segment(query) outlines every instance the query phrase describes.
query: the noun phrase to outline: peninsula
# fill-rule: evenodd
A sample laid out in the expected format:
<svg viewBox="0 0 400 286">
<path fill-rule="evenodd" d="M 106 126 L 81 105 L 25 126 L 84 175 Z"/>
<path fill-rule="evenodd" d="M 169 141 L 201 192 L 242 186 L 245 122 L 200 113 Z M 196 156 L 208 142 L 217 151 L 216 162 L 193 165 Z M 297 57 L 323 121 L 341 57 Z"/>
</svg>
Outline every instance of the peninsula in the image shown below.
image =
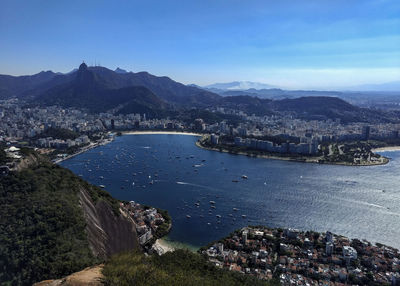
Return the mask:
<svg viewBox="0 0 400 286">
<path fill-rule="evenodd" d="M 214 134 L 208 135 L 203 135 L 196 143 L 198 147 L 213 151 L 226 152 L 231 154 L 244 155 L 253 157 L 282 160 L 308 163 L 329 164 L 351 166 L 366 166 L 383 165 L 388 163 L 389 159 L 381 155 L 376 153 L 380 149 L 373 149 L 368 142 L 358 142 L 328 143 L 319 145 L 305 144 L 284 143 L 278 144 L 268 141 L 259 140 L 254 138 L 243 139 L 239 137 L 233 138 L 229 136 L 219 136 Z"/>
</svg>

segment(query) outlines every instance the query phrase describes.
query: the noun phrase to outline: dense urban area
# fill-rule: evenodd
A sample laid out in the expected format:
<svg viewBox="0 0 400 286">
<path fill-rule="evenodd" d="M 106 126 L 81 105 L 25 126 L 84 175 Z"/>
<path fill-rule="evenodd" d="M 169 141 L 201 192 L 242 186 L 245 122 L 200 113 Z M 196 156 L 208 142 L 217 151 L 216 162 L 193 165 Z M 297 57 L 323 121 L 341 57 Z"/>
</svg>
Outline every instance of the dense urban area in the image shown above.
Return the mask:
<svg viewBox="0 0 400 286">
<path fill-rule="evenodd" d="M 92 113 L 75 108 L 63 108 L 55 106 L 41 107 L 28 107 L 24 101 L 15 98 L 0 101 L 0 141 L 14 148 L 30 146 L 40 148 L 40 152 L 46 153 L 59 160 L 71 155 L 110 141 L 115 132 L 133 130 L 168 130 L 180 132 L 189 131 L 206 134 L 212 134 L 203 141 L 203 147 L 217 147 L 221 149 L 226 148 L 238 152 L 258 152 L 281 156 L 295 156 L 295 160 L 300 160 L 323 163 L 334 162 L 365 165 L 387 163 L 387 159 L 370 151 L 374 147 L 379 147 L 399 141 L 400 123 L 379 123 L 375 124 L 357 123 L 342 124 L 339 119 L 335 120 L 304 120 L 284 113 L 280 115 L 262 116 L 250 115 L 238 110 L 219 108 L 207 110 L 212 114 L 218 114 L 218 118 L 230 117 L 240 118 L 234 122 L 228 119 L 216 120 L 197 118 L 189 122 L 170 118 L 147 118 L 145 114 L 134 114 Z M 7 149 L 8 156 L 18 160 L 18 153 L 13 149 Z M 360 142 L 373 142 L 366 145 Z"/>
<path fill-rule="evenodd" d="M 201 252 L 207 256 L 209 260 L 219 267 L 256 276 L 262 279 L 278 278 L 283 285 L 397 285 L 400 281 L 400 254 L 398 250 L 381 244 L 373 245 L 366 240 L 350 239 L 327 232 L 323 234 L 315 232 L 303 232 L 293 229 L 271 229 L 264 227 L 246 227 L 235 232 L 228 237 L 205 248 Z"/>
<path fill-rule="evenodd" d="M 390 123 L 343 123 L 339 120 L 307 120 L 283 113 L 279 115 L 263 116 L 249 115 L 239 110 L 219 108 L 209 108 L 206 114 L 218 114 L 220 120 L 198 117 L 191 121 L 180 120 L 175 118 L 150 118 L 143 114 L 113 114 L 112 112 L 92 113 L 76 108 L 63 108 L 56 106 L 27 106 L 25 102 L 14 98 L 0 101 L 0 143 L 1 147 L 0 176 L 4 176 L 14 170 L 18 170 L 33 149 L 39 153 L 48 155 L 55 163 L 100 145 L 109 143 L 122 132 L 146 130 L 158 131 L 193 132 L 204 135 L 198 142 L 199 147 L 222 151 L 259 156 L 287 157 L 299 161 L 323 163 L 345 163 L 357 165 L 382 164 L 387 163 L 387 159 L 373 152 L 372 148 L 398 143 L 400 124 Z M 400 257 L 398 250 L 380 244 L 374 245 L 366 241 L 347 238 L 329 233 L 303 232 L 291 229 L 271 229 L 264 227 L 246 227 L 200 251 L 210 261 L 218 267 L 254 276 L 262 280 L 277 281 L 285 285 L 332 285 L 361 284 L 370 285 L 385 284 L 399 285 Z M 131 201 L 119 203 L 120 211 L 133 221 L 137 232 L 139 244 L 149 253 L 165 254 L 164 250 L 155 244 L 155 240 L 167 234 L 172 224 L 168 214 L 160 210 Z"/>
</svg>

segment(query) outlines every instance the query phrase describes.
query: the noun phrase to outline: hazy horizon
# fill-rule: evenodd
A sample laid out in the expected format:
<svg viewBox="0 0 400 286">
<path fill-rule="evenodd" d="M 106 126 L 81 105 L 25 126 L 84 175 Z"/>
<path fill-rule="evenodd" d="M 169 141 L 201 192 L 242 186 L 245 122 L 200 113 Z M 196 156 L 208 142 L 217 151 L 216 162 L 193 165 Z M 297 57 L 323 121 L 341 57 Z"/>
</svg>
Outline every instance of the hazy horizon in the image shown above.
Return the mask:
<svg viewBox="0 0 400 286">
<path fill-rule="evenodd" d="M 89 65 L 99 64 L 113 70 L 118 67 L 134 72 L 145 71 L 160 76 L 166 76 L 185 84 L 196 84 L 202 86 L 219 82 L 248 81 L 259 82 L 287 89 L 318 89 L 331 90 L 367 84 L 381 84 L 400 80 L 400 3 L 394 0 L 344 1 L 282 1 L 278 3 L 271 1 L 203 1 L 199 3 L 176 1 L 157 2 L 121 1 L 37 1 L 33 2 L 0 0 L 0 31 L 2 35 L 2 45 L 0 74 L 23 75 L 34 74 L 44 70 L 66 73 L 77 67 L 83 60 Z"/>
</svg>

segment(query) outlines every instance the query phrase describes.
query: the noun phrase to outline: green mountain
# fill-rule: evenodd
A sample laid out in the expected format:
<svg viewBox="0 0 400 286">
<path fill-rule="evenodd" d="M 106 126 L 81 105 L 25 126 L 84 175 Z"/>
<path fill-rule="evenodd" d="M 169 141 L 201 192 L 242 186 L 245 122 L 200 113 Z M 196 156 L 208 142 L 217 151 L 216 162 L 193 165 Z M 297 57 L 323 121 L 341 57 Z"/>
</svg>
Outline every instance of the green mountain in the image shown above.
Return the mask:
<svg viewBox="0 0 400 286">
<path fill-rule="evenodd" d="M 14 77 L 0 74 L 0 98 L 7 98 L 13 96 L 22 97 L 34 104 L 49 105 L 58 105 L 66 107 L 83 107 L 92 112 L 102 112 L 110 110 L 118 114 L 139 113 L 145 113 L 152 117 L 158 117 L 173 116 L 194 108 L 203 110 L 212 107 L 224 107 L 262 116 L 280 113 L 288 113 L 300 118 L 312 120 L 340 119 L 343 123 L 354 122 L 397 122 L 400 117 L 396 113 L 357 107 L 339 98 L 342 93 L 334 92 L 304 91 L 295 91 L 295 98 L 281 98 L 289 95 L 287 91 L 276 89 L 268 89 L 268 98 L 260 98 L 260 95 L 253 90 L 243 91 L 231 91 L 233 96 L 221 96 L 193 85 L 184 85 L 167 77 L 160 77 L 144 72 L 133 73 L 124 71 L 120 69 L 113 71 L 104 67 L 88 67 L 83 62 L 79 69 L 68 74 L 58 74 L 51 72 L 44 72 L 30 76 Z"/>
<path fill-rule="evenodd" d="M 279 285 L 279 283 L 272 281 L 266 282 L 251 276 L 220 269 L 208 262 L 204 257 L 199 254 L 183 250 L 178 250 L 159 256 L 154 255 L 147 257 L 138 252 L 119 254 L 106 263 L 103 272 L 104 276 L 104 285 L 110 285 L 129 286 L 133 285 L 138 286 L 167 286 L 176 285 L 195 286 L 199 285 L 206 286 L 223 286 L 228 285 L 247 286 L 258 286 Z"/>
<path fill-rule="evenodd" d="M 154 94 L 147 88 L 140 86 L 133 86 L 118 88 L 111 88 L 115 86 L 92 70 L 89 70 L 85 64 L 81 64 L 79 70 L 77 71 L 73 80 L 64 84 L 56 86 L 48 90 L 34 99 L 34 102 L 45 105 L 59 105 L 65 107 L 70 107 L 85 108 L 92 112 L 104 112 L 113 109 L 120 110 L 124 113 L 140 113 L 155 114 L 159 111 L 167 108 L 168 104 Z"/>
<path fill-rule="evenodd" d="M 7 98 L 13 96 L 20 96 L 25 92 L 34 89 L 38 87 L 42 84 L 50 81 L 58 75 L 50 71 L 43 71 L 39 73 L 31 76 L 18 76 L 18 77 L 7 75 L 0 75 L 0 99 Z"/>
<path fill-rule="evenodd" d="M 196 87 L 184 85 L 165 76 L 159 77 L 146 72 L 140 72 L 136 73 L 124 71 L 120 69 L 113 71 L 104 67 L 97 66 L 93 67 L 88 67 L 83 63 L 80 68 L 67 74 L 54 73 L 50 71 L 44 72 L 29 76 L 18 76 L 0 75 L 0 98 L 19 97 L 29 98 L 33 100 L 44 98 L 41 102 L 51 104 L 57 100 L 50 101 L 51 96 L 58 96 L 57 92 L 62 92 L 61 97 L 70 92 L 63 89 L 71 89 L 71 85 L 75 85 L 78 76 L 81 80 L 80 84 L 89 83 L 95 81 L 97 84 L 96 92 L 103 91 L 109 94 L 111 90 L 116 90 L 131 87 L 145 87 L 160 99 L 173 105 L 189 107 L 196 106 L 205 106 L 214 103 L 218 100 L 219 96 L 211 92 Z M 65 101 L 61 100 L 59 102 L 63 103 Z M 131 94 L 135 91 L 130 90 Z"/>
<path fill-rule="evenodd" d="M 291 114 L 299 118 L 307 120 L 315 120 L 340 119 L 342 123 L 359 122 L 394 122 L 398 121 L 398 116 L 387 112 L 376 110 L 372 110 L 355 106 L 337 97 L 321 96 L 312 96 L 278 100 L 264 99 L 255 96 L 239 95 L 237 96 L 229 96 L 221 98 L 220 105 L 223 107 L 242 110 L 248 114 L 255 114 L 259 116 L 269 115 L 281 113 Z"/>
<path fill-rule="evenodd" d="M 51 163 L 36 155 L 30 155 L 30 167 L 0 178 L 0 257 L 0 285 L 30 285 L 41 280 L 62 277 L 99 262 L 116 253 L 139 248 L 138 244 L 135 229 L 130 221 L 120 215 L 118 201 L 114 199 L 106 192 L 84 181 L 69 171 Z M 122 234 L 116 238 L 115 233 Z"/>
</svg>

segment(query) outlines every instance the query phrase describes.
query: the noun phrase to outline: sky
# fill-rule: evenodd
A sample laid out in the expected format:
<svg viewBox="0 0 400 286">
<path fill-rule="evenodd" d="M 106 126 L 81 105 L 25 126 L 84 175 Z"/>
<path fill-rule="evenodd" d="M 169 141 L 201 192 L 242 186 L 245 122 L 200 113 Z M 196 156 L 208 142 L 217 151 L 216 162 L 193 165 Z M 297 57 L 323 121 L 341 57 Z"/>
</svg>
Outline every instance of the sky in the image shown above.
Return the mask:
<svg viewBox="0 0 400 286">
<path fill-rule="evenodd" d="M 83 60 L 89 65 L 99 64 L 112 69 L 119 67 L 133 72 L 144 71 L 161 76 L 166 76 L 186 84 L 194 83 L 199 85 L 240 80 L 260 82 L 290 89 L 332 89 L 365 84 L 376 84 L 400 80 L 400 0 L 394 0 L 241 0 L 184 0 L 180 1 L 158 0 L 25 0 L 0 0 L 0 74 L 24 75 L 36 73 L 43 70 L 52 70 L 56 72 L 68 72 L 77 67 Z"/>
</svg>

